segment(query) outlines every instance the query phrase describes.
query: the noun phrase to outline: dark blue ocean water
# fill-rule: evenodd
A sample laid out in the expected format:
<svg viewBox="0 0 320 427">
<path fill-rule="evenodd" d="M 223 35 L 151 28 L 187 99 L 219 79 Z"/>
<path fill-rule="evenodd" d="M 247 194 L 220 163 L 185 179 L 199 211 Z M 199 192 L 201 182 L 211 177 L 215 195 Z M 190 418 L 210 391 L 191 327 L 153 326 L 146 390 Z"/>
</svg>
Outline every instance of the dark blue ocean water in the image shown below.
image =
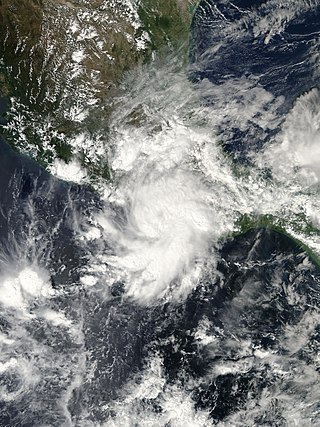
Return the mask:
<svg viewBox="0 0 320 427">
<path fill-rule="evenodd" d="M 273 110 L 279 121 L 276 127 L 271 123 L 264 127 L 252 120 L 241 129 L 233 125 L 232 121 L 226 117 L 223 126 L 224 134 L 222 135 L 227 151 L 237 154 L 238 158 L 245 159 L 249 150 L 258 150 L 280 131 L 282 121 L 300 95 L 319 85 L 320 77 L 318 68 L 320 25 L 320 6 L 316 1 L 313 7 L 303 6 L 303 2 L 296 2 L 296 9 L 301 5 L 301 10 L 292 19 L 286 17 L 289 13 L 285 5 L 276 2 L 264 1 L 226 1 L 204 0 L 200 2 L 192 24 L 192 37 L 190 59 L 194 66 L 192 77 L 195 81 L 207 79 L 216 85 L 221 86 L 231 81 L 238 81 L 237 85 L 229 89 L 234 91 L 234 99 L 238 99 L 239 104 L 243 103 L 244 80 L 252 83 L 251 89 L 245 89 L 253 92 L 253 88 L 263 89 L 274 97 L 256 114 L 263 118 Z M 283 14 L 281 25 L 277 28 L 278 17 Z M 214 103 L 216 99 L 208 97 L 207 103 Z"/>
<path fill-rule="evenodd" d="M 123 283 L 114 286 L 111 299 L 104 303 L 80 287 L 79 273 L 87 255 L 75 237 L 75 217 L 87 217 L 92 210 L 99 209 L 99 197 L 89 189 L 55 179 L 32 160 L 13 151 L 4 141 L 0 139 L 0 271 L 5 261 L 14 267 L 19 247 L 26 248 L 25 259 L 35 259 L 49 271 L 52 289 L 66 290 L 64 294 L 52 302 L 52 307 L 73 315 L 83 325 L 81 345 L 62 332 L 53 332 L 34 320 L 26 320 L 29 336 L 23 351 L 32 359 L 28 345 L 42 344 L 48 355 L 48 373 L 40 388 L 30 389 L 30 393 L 22 393 L 12 400 L 0 399 L 0 427 L 80 426 L 81 413 L 87 411 L 94 426 L 115 416 L 105 405 L 121 395 L 121 390 L 127 380 L 140 371 L 150 356 L 156 354 L 162 358 L 164 375 L 168 383 L 182 387 L 188 382 L 193 384 L 190 393 L 196 411 L 208 411 L 213 425 L 224 421 L 230 425 L 245 425 L 268 426 L 289 426 L 281 395 L 293 396 L 293 402 L 302 401 L 306 408 L 311 407 L 310 425 L 314 425 L 320 414 L 320 406 L 309 392 L 315 385 L 317 369 L 315 363 L 319 349 L 320 328 L 316 317 L 320 307 L 320 271 L 296 241 L 278 232 L 262 228 L 225 240 L 219 251 L 218 274 L 204 274 L 199 285 L 184 302 L 162 304 L 145 307 L 123 299 Z M 272 111 L 280 124 L 298 96 L 320 83 L 315 60 L 319 48 L 320 6 L 304 9 L 266 43 L 264 34 L 254 37 L 254 29 L 263 16 L 268 18 L 276 6 L 267 1 L 220 1 L 202 0 L 194 17 L 191 44 L 192 79 L 198 84 L 206 80 L 219 87 L 234 80 L 232 97 L 242 99 L 235 89 L 248 80 L 247 92 L 257 87 L 271 94 L 271 99 L 257 115 L 262 116 Z M 220 130 L 226 150 L 244 161 L 251 149 L 261 149 L 280 129 L 259 126 L 255 120 L 249 121 L 244 129 L 237 128 L 232 117 L 226 116 Z M 69 398 L 68 409 L 71 421 L 67 419 L 59 400 L 70 383 L 69 375 L 77 353 L 83 353 L 92 372 L 83 374 L 84 380 L 74 388 Z M 0 385 L 5 391 L 20 390 L 19 380 L 4 372 L 0 374 Z M 0 330 L 3 335 L 15 327 L 15 319 L 3 311 L 0 315 Z M 212 337 L 213 344 L 209 347 L 200 345 L 197 333 L 200 324 L 206 325 L 206 334 Z M 145 408 L 159 414 L 164 411 L 156 398 L 144 399 Z M 249 418 L 229 418 L 255 406 L 256 410 Z M 300 340 L 301 331 L 313 322 L 314 329 Z M 66 367 L 60 370 L 54 361 L 62 355 Z M 6 101 L 0 101 L 0 117 L 6 111 Z M 216 99 L 207 95 L 204 102 L 214 105 Z M 24 242 L 37 236 L 42 237 L 29 246 Z M 50 371 L 50 356 L 54 370 Z"/>
</svg>

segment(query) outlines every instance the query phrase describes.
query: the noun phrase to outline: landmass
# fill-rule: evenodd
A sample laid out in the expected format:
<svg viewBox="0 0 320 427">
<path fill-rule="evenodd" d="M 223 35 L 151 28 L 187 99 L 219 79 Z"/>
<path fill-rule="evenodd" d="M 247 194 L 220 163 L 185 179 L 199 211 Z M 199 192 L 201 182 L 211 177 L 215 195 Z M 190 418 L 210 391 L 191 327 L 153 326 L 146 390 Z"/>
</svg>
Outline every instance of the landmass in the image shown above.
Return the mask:
<svg viewBox="0 0 320 427">
<path fill-rule="evenodd" d="M 186 59 L 191 18 L 196 4 L 195 0 L 143 0 L 136 2 L 117 0 L 1 0 L 0 5 L 0 30 L 4 36 L 0 43 L 0 96 L 11 99 L 11 107 L 7 116 L 7 124 L 2 127 L 2 134 L 10 145 L 21 152 L 30 156 L 52 172 L 52 166 L 58 159 L 66 163 L 74 160 L 87 170 L 89 182 L 98 176 L 109 180 L 110 174 L 105 146 L 108 129 L 108 119 L 113 109 L 113 100 L 120 92 L 119 86 L 125 73 L 162 55 L 174 54 Z"/>
</svg>

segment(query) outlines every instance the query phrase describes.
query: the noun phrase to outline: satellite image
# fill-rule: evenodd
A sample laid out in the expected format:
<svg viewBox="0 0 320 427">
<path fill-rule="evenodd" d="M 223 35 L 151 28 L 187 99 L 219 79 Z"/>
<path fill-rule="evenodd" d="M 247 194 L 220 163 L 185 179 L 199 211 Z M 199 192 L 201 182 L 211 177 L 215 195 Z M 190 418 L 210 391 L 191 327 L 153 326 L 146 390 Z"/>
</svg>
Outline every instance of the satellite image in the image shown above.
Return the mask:
<svg viewBox="0 0 320 427">
<path fill-rule="evenodd" d="M 0 427 L 320 427 L 320 0 L 0 0 Z"/>
</svg>

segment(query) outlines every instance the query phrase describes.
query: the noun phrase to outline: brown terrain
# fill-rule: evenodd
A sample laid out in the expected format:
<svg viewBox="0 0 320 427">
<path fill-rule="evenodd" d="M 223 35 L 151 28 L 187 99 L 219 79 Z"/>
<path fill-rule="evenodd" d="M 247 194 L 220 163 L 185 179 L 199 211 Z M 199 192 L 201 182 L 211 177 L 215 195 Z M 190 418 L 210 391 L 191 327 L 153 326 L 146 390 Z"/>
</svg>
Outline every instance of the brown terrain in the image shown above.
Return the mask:
<svg viewBox="0 0 320 427">
<path fill-rule="evenodd" d="M 119 84 L 125 72 L 140 64 L 150 61 L 154 54 L 159 55 L 174 52 L 181 57 L 186 54 L 188 46 L 188 36 L 192 10 L 196 2 L 192 0 L 140 0 L 138 8 L 133 9 L 129 0 L 0 0 L 0 26 L 2 37 L 0 41 L 0 95 L 13 97 L 15 104 L 11 114 L 14 123 L 17 113 L 25 136 L 19 135 L 16 124 L 4 130 L 3 134 L 11 145 L 30 154 L 43 164 L 49 164 L 56 157 L 60 157 L 66 161 L 75 153 L 86 165 L 90 160 L 84 150 L 73 147 L 69 140 L 80 131 L 86 130 L 90 134 L 97 121 L 97 115 L 103 114 L 106 118 L 112 109 L 112 98 L 117 94 Z"/>
</svg>

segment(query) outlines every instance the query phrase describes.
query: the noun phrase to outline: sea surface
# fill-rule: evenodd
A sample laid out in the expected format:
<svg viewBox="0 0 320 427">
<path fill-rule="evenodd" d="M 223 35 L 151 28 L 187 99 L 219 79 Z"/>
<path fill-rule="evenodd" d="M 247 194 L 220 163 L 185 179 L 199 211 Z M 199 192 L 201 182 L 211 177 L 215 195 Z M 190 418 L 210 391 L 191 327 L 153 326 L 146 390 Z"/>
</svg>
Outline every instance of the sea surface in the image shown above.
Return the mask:
<svg viewBox="0 0 320 427">
<path fill-rule="evenodd" d="M 176 57 L 160 58 L 131 71 L 123 80 L 121 95 L 117 98 L 105 143 L 110 166 L 110 180 L 99 184 L 99 188 L 56 178 L 31 159 L 15 151 L 1 138 L 0 143 L 0 427 L 182 427 L 320 426 L 319 380 L 320 358 L 320 183 L 320 114 L 319 69 L 320 2 L 300 0 L 254 1 L 200 0 L 191 28 L 189 64 L 183 66 Z M 8 107 L 7 100 L 0 100 L 0 118 Z"/>
</svg>

